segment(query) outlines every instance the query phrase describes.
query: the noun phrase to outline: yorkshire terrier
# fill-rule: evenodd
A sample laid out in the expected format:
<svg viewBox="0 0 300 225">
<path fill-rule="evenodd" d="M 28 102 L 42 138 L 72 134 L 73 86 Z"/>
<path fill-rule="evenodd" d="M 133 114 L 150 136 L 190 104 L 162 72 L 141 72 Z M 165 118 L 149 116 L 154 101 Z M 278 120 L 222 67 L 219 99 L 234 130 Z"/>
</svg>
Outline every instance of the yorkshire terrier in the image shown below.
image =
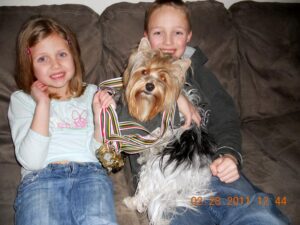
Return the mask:
<svg viewBox="0 0 300 225">
<path fill-rule="evenodd" d="M 150 44 L 146 38 L 143 38 L 140 43 L 137 51 L 130 56 L 128 65 L 123 75 L 123 82 L 125 93 L 125 101 L 128 107 L 131 116 L 142 122 L 149 121 L 155 117 L 159 113 L 170 110 L 174 106 L 184 84 L 185 71 L 190 67 L 190 60 L 176 60 L 170 55 L 164 54 L 159 50 L 151 50 Z"/>
<path fill-rule="evenodd" d="M 139 175 L 139 180 L 136 192 L 134 196 L 125 198 L 124 202 L 127 207 L 141 213 L 147 211 L 150 222 L 150 224 L 157 225 L 169 224 L 178 207 L 189 208 L 195 208 L 191 203 L 193 197 L 198 197 L 205 198 L 212 194 L 209 189 L 211 174 L 209 167 L 214 149 L 213 141 L 208 136 L 205 128 L 194 125 L 190 129 L 184 130 L 181 128 L 175 129 L 171 127 L 163 138 L 169 142 L 163 146 L 161 145 L 152 147 L 142 153 L 138 161 L 142 166 Z M 129 65 L 126 70 L 124 75 L 125 101 L 128 105 L 130 115 L 140 121 L 150 121 L 159 113 L 165 110 L 170 110 L 176 103 L 178 96 L 182 91 L 185 80 L 184 75 L 190 64 L 190 60 L 176 60 L 158 50 L 152 50 L 147 39 L 142 39 L 137 52 L 133 53 L 129 60 Z M 196 107 L 199 107 L 199 98 L 194 90 L 184 93 Z"/>
</svg>

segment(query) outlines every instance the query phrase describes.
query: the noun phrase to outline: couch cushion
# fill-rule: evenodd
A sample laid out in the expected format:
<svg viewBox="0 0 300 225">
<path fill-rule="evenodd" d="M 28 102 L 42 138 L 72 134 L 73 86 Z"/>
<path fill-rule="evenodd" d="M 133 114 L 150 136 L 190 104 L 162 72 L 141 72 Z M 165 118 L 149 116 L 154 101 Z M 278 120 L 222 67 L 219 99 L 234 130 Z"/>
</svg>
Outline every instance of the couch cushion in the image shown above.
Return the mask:
<svg viewBox="0 0 300 225">
<path fill-rule="evenodd" d="M 253 121 L 243 124 L 242 135 L 243 133 L 244 172 L 251 181 L 266 192 L 272 193 L 276 196 L 287 199 L 287 204 L 278 204 L 279 208 L 289 216 L 294 224 L 298 224 L 300 220 L 300 216 L 297 210 L 298 204 L 300 197 L 300 185 L 299 180 L 300 166 L 299 168 L 300 160 L 300 138 L 300 112 L 289 114 L 289 115 L 271 118 L 258 121 Z"/>
<path fill-rule="evenodd" d="M 188 6 L 191 12 L 193 35 L 190 46 L 199 46 L 204 52 L 209 59 L 206 65 L 212 70 L 229 93 L 236 99 L 238 92 L 236 70 L 236 44 L 234 32 L 230 16 L 222 3 L 211 1 L 201 1 L 197 2 L 187 2 Z M 121 2 L 108 7 L 102 14 L 100 18 L 103 37 L 104 54 L 103 57 L 106 73 L 116 77 L 120 76 L 124 70 L 129 56 L 132 50 L 137 47 L 139 41 L 143 35 L 143 27 L 145 11 L 150 3 L 129 3 Z"/>
<path fill-rule="evenodd" d="M 17 88 L 14 79 L 14 72 L 16 57 L 16 50 L 15 46 L 18 33 L 22 24 L 30 17 L 34 15 L 44 15 L 52 17 L 71 27 L 71 28 L 77 35 L 81 49 L 86 72 L 85 80 L 89 82 L 97 83 L 102 79 L 100 75 L 101 73 L 102 75 L 100 62 L 102 41 L 99 29 L 98 30 L 99 15 L 87 7 L 78 5 L 51 5 L 53 6 L 21 7 L 0 7 L 0 59 L 0 118 L 2 118 L 0 122 L 0 141 L 1 145 L 0 156 L 0 163 L 5 162 L 15 162 L 13 148 L 7 117 L 8 104 L 11 93 Z"/>
<path fill-rule="evenodd" d="M 300 138 L 300 111 L 295 113 L 294 113 L 283 116 L 266 119 L 257 121 L 253 121 L 243 124 L 243 129 L 248 131 L 251 135 L 253 141 L 261 146 L 261 149 L 264 154 L 269 156 L 272 160 L 281 161 L 286 164 L 286 166 L 296 173 L 300 173 L 300 166 L 299 168 L 300 160 Z"/>
<path fill-rule="evenodd" d="M 11 225 L 14 217 L 13 203 L 16 195 L 17 187 L 19 183 L 20 177 L 20 166 L 12 164 L 2 164 L 1 162 L 0 167 L 1 174 L 0 177 L 0 224 L 2 224 Z"/>
<path fill-rule="evenodd" d="M 272 117 L 282 115 L 300 110 L 300 29 L 300 4 L 268 3 L 260 3 L 247 1 L 234 4 L 230 9 L 232 16 L 238 35 L 239 59 L 240 89 L 241 93 L 240 100 L 242 119 L 246 120 Z"/>
<path fill-rule="evenodd" d="M 135 212 L 126 207 L 123 203 L 123 199 L 131 195 L 129 192 L 129 188 L 126 181 L 125 177 L 124 170 L 122 170 L 115 174 L 109 174 L 112 179 L 114 186 L 114 190 L 115 206 L 118 223 L 119 225 L 140 224 L 139 219 L 137 212 Z"/>
</svg>

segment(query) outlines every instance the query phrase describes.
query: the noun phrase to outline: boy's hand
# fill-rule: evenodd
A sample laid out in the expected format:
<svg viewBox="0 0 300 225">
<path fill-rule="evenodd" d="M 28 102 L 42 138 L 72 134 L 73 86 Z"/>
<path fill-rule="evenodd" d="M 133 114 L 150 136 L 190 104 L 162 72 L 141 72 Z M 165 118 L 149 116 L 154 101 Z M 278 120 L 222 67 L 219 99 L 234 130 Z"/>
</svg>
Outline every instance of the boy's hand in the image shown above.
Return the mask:
<svg viewBox="0 0 300 225">
<path fill-rule="evenodd" d="M 193 120 L 198 126 L 200 126 L 201 120 L 201 118 L 197 110 L 196 109 L 185 96 L 181 95 L 180 95 L 177 101 L 178 107 L 180 112 L 184 115 L 185 119 L 185 123 L 182 127 L 186 129 L 189 128 Z"/>
<path fill-rule="evenodd" d="M 228 154 L 227 156 L 225 153 L 225 155 L 214 160 L 210 166 L 211 171 L 213 176 L 217 176 L 222 182 L 226 183 L 230 183 L 235 181 L 240 177 L 237 165 L 237 163 L 236 159 L 232 156 Z"/>
</svg>

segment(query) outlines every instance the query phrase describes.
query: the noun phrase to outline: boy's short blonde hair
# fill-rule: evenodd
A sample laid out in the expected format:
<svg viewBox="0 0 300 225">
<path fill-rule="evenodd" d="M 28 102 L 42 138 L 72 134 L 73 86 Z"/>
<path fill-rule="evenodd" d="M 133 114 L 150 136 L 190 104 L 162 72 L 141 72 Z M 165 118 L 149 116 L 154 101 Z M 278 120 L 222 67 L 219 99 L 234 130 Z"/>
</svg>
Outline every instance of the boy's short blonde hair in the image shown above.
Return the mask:
<svg viewBox="0 0 300 225">
<path fill-rule="evenodd" d="M 75 69 L 75 73 L 74 77 L 70 81 L 69 88 L 69 92 L 73 94 L 76 97 L 82 94 L 84 89 L 82 79 L 84 71 L 82 63 L 80 57 L 80 50 L 75 34 L 67 27 L 60 24 L 54 20 L 50 18 L 38 16 L 39 17 L 34 17 L 28 20 L 22 27 L 18 37 L 17 48 L 17 63 L 16 80 L 18 87 L 26 93 L 30 94 L 32 84 L 36 81 L 35 75 L 34 75 L 31 55 L 30 48 L 34 46 L 42 40 L 53 34 L 57 34 L 68 42 L 68 45 L 74 61 Z M 57 96 L 51 96 L 54 97 L 59 97 Z"/>
<path fill-rule="evenodd" d="M 144 24 L 144 31 L 147 32 L 148 32 L 148 27 L 150 18 L 155 10 L 156 10 L 164 6 L 171 6 L 182 11 L 185 14 L 188 25 L 188 28 L 190 32 L 192 29 L 191 21 L 190 17 L 190 12 L 186 4 L 181 0 L 156 0 L 155 2 L 151 4 L 151 6 L 147 9 L 145 13 Z"/>
</svg>

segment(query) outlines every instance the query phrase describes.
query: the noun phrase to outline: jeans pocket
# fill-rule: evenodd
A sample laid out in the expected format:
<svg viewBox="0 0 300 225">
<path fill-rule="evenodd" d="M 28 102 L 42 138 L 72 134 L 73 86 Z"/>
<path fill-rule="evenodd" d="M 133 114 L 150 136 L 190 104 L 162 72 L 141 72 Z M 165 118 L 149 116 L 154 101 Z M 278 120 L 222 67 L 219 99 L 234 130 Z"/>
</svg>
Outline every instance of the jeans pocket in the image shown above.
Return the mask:
<svg viewBox="0 0 300 225">
<path fill-rule="evenodd" d="M 104 169 L 100 163 L 89 163 L 88 168 L 88 170 L 98 173 L 102 175 L 107 175 L 107 173 L 106 169 Z"/>
<path fill-rule="evenodd" d="M 32 172 L 26 175 L 22 180 L 18 188 L 18 191 L 21 191 L 27 187 L 25 186 L 27 186 L 34 182 L 38 179 L 40 171 L 35 171 L 33 172 Z"/>
<path fill-rule="evenodd" d="M 17 195 L 14 204 L 14 208 L 16 209 L 18 204 L 20 204 L 22 199 L 22 197 L 26 191 L 26 189 L 32 185 L 38 178 L 40 173 L 40 171 L 35 171 L 28 174 L 22 179 L 20 184 L 19 185 L 17 191 Z"/>
</svg>

